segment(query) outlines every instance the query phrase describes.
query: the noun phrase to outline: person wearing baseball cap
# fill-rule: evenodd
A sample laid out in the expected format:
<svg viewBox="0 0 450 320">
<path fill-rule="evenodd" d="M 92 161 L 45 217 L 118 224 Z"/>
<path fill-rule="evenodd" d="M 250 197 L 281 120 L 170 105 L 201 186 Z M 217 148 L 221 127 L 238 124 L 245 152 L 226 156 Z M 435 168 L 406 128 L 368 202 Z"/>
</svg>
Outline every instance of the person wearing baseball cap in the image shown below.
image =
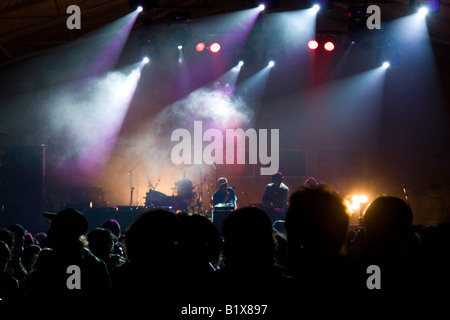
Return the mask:
<svg viewBox="0 0 450 320">
<path fill-rule="evenodd" d="M 72 208 L 67 208 L 55 213 L 47 212 L 43 212 L 44 217 L 48 218 L 51 222 L 50 228 L 47 232 L 47 242 L 49 236 L 51 237 L 54 231 L 58 233 L 61 231 L 60 237 L 61 236 L 65 238 L 70 237 L 77 238 L 84 234 L 88 229 L 88 221 L 84 214 Z M 50 235 L 48 233 L 50 230 Z"/>
<path fill-rule="evenodd" d="M 215 192 L 213 196 L 213 202 L 214 206 L 218 205 L 219 204 L 231 203 L 236 209 L 237 205 L 237 198 L 233 189 L 234 188 L 228 187 L 228 181 L 225 177 L 221 177 L 220 179 L 219 177 L 217 184 L 218 184 L 218 188 Z"/>
<path fill-rule="evenodd" d="M 110 278 L 105 263 L 87 249 L 87 242 L 84 235 L 88 230 L 88 221 L 84 214 L 72 208 L 67 208 L 55 213 L 43 212 L 44 216 L 50 220 L 50 226 L 47 231 L 46 249 L 41 250 L 35 264 L 35 269 L 27 278 L 24 285 L 24 291 L 29 299 L 34 300 L 46 299 L 61 302 L 77 299 L 84 300 L 98 296 L 104 296 L 110 288 Z M 78 266 L 81 277 L 79 283 L 74 287 L 69 280 L 70 274 L 68 267 Z"/>
</svg>

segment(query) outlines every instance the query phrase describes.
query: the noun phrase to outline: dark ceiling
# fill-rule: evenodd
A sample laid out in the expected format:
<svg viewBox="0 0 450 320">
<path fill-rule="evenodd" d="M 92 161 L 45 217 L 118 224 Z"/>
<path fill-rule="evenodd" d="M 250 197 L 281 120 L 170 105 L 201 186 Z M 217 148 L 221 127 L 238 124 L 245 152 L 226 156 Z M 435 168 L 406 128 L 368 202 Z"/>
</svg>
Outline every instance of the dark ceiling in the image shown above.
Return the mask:
<svg viewBox="0 0 450 320">
<path fill-rule="evenodd" d="M 114 21 L 132 11 L 128 0 L 1 0 L 0 5 L 0 66 L 4 66 L 48 51 L 54 48 L 68 43 L 87 33 Z M 159 0 L 158 6 L 141 15 L 134 27 L 138 27 L 150 17 L 153 24 L 163 23 L 167 22 L 167 14 L 174 10 L 183 10 L 188 11 L 193 19 L 249 8 L 257 2 L 253 0 Z M 382 20 L 386 21 L 405 16 L 411 13 L 411 8 L 409 0 L 404 0 L 381 3 L 379 1 L 361 2 L 345 1 L 335 1 L 332 9 L 321 13 L 320 27 L 327 29 L 334 28 L 347 28 L 347 19 L 345 14 L 349 5 L 354 4 L 379 4 L 382 8 Z M 440 10 L 428 19 L 428 26 L 438 64 L 448 71 L 450 51 L 450 0 L 440 0 Z M 66 11 L 69 5 L 78 5 L 81 10 L 81 29 L 69 30 L 66 26 L 66 21 L 70 15 Z M 300 9 L 307 5 L 302 1 L 294 0 L 279 0 L 279 6 L 272 11 L 284 11 Z"/>
</svg>

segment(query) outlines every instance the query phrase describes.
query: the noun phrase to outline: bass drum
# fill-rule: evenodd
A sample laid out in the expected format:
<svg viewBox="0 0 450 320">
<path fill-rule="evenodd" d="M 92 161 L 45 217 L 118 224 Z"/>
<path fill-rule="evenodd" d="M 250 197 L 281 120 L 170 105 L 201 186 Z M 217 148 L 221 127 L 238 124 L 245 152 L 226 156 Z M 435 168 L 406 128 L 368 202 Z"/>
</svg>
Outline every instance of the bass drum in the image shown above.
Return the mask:
<svg viewBox="0 0 450 320">
<path fill-rule="evenodd" d="M 163 193 L 157 191 L 151 190 L 146 194 L 146 206 L 150 206 L 157 207 L 164 206 L 167 204 L 168 200 L 168 196 Z"/>
</svg>

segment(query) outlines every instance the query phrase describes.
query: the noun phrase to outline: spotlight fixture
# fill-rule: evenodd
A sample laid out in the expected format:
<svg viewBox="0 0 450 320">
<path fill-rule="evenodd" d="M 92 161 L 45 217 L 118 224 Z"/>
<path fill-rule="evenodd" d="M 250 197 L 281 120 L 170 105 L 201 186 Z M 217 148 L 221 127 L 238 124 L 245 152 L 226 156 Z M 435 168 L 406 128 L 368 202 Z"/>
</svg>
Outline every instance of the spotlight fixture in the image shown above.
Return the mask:
<svg viewBox="0 0 450 320">
<path fill-rule="evenodd" d="M 311 9 L 311 12 L 316 13 L 319 11 L 325 11 L 330 10 L 333 8 L 334 4 L 334 0 L 304 0 L 303 4 L 305 9 Z"/>
<path fill-rule="evenodd" d="M 418 13 L 419 15 L 424 17 L 425 16 L 429 13 L 429 9 L 425 6 L 422 6 L 418 9 Z"/>
<path fill-rule="evenodd" d="M 308 42 L 308 47 L 312 50 L 313 50 L 317 49 L 319 45 L 317 41 L 316 40 L 312 40 Z"/>
<path fill-rule="evenodd" d="M 386 69 L 390 67 L 390 63 L 388 61 L 384 61 L 386 62 L 383 62 L 382 66 L 385 70 Z"/>
<path fill-rule="evenodd" d="M 320 47 L 327 52 L 331 52 L 335 50 L 337 41 L 337 38 L 335 34 L 331 32 L 318 32 L 315 37 L 317 38 L 308 42 L 308 48 L 312 50 L 316 50 Z"/>
<path fill-rule="evenodd" d="M 268 62 L 268 65 L 271 69 L 275 64 L 276 63 L 272 60 Z"/>
<path fill-rule="evenodd" d="M 244 64 L 244 61 L 240 60 L 236 66 L 232 68 L 232 71 L 237 72 L 239 72 Z"/>
<path fill-rule="evenodd" d="M 151 10 L 151 9 L 159 7 L 159 0 L 129 0 L 129 5 L 131 9 L 136 10 L 139 12 Z"/>
<path fill-rule="evenodd" d="M 216 53 L 220 51 L 221 49 L 221 47 L 219 43 L 215 42 L 216 43 L 211 44 L 209 48 L 210 51 L 214 53 Z"/>
<path fill-rule="evenodd" d="M 410 5 L 411 9 L 413 12 L 417 12 L 419 15 L 424 16 L 428 15 L 430 13 L 435 13 L 439 11 L 440 5 L 440 1 L 438 0 L 410 0 Z"/>
<path fill-rule="evenodd" d="M 279 7 L 280 1 L 281 0 L 262 0 L 258 1 L 254 1 L 254 4 L 257 4 L 259 9 L 262 11 L 265 10 L 269 10 L 274 9 Z M 264 6 L 264 9 L 261 9 L 262 6 Z"/>
<path fill-rule="evenodd" d="M 177 49 L 178 48 L 180 50 L 184 47 L 182 45 L 178 45 Z"/>
<path fill-rule="evenodd" d="M 335 44 L 334 46 L 333 42 L 329 41 L 324 44 L 324 49 L 329 52 L 333 51 L 335 48 Z"/>
<path fill-rule="evenodd" d="M 260 4 L 258 7 L 259 11 L 264 11 L 265 9 L 265 5 L 264 4 Z"/>
<path fill-rule="evenodd" d="M 197 52 L 202 52 L 206 47 L 205 43 L 203 42 L 199 42 L 201 43 L 197 43 L 196 47 L 195 47 Z"/>
<path fill-rule="evenodd" d="M 145 65 L 146 64 L 149 63 L 150 59 L 148 57 L 144 57 L 142 61 Z"/>
</svg>

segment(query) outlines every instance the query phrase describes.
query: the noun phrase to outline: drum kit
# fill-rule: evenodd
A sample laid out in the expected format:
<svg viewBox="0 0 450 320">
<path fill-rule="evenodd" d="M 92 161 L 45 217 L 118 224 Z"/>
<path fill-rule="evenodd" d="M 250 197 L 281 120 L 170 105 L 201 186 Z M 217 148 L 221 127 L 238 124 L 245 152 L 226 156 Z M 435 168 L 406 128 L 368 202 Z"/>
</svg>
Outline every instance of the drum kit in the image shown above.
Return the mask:
<svg viewBox="0 0 450 320">
<path fill-rule="evenodd" d="M 184 177 L 175 183 L 173 189 L 172 187 L 173 192 L 171 196 L 169 196 L 161 192 L 154 190 L 157 188 L 150 185 L 149 190 L 146 194 L 145 201 L 145 206 L 148 208 L 165 208 L 176 212 L 178 211 L 192 213 L 200 213 L 203 211 L 202 194 L 202 188 L 203 180 L 200 186 L 192 184 L 192 181 Z"/>
</svg>

